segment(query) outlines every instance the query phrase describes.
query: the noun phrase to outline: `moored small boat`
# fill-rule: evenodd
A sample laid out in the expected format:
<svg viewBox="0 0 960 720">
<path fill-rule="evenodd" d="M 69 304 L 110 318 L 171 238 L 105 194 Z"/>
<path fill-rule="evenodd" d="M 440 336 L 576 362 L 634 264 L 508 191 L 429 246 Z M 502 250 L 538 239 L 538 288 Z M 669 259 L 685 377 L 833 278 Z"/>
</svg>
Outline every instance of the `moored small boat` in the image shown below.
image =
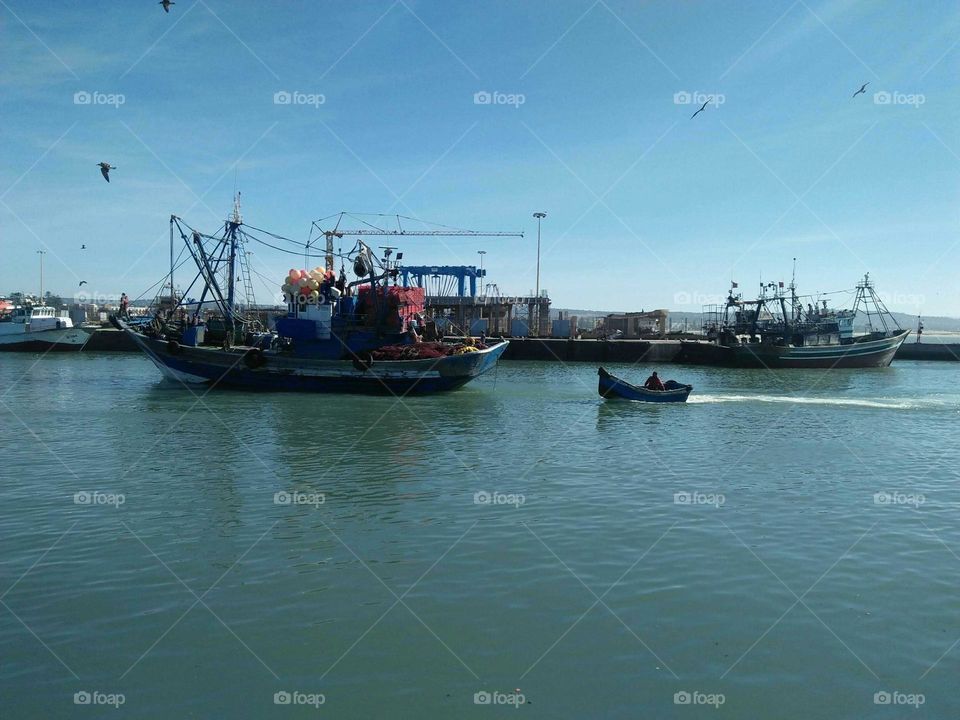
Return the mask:
<svg viewBox="0 0 960 720">
<path fill-rule="evenodd" d="M 602 367 L 598 369 L 599 380 L 598 393 L 606 399 L 623 399 L 642 402 L 665 403 L 685 403 L 693 388 L 691 385 L 685 385 L 672 380 L 665 382 L 663 391 L 653 390 L 628 383 L 611 374 Z"/>
</svg>

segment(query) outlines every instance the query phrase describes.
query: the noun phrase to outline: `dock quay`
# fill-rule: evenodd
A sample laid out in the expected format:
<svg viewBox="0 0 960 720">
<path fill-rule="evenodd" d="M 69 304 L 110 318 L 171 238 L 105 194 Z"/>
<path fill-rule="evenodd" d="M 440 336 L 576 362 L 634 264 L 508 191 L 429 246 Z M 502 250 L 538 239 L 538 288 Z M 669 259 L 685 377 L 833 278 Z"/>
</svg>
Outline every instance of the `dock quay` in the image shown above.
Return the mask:
<svg viewBox="0 0 960 720">
<path fill-rule="evenodd" d="M 510 338 L 510 345 L 503 357 L 504 360 L 610 363 L 619 362 L 633 363 L 638 362 L 677 364 L 720 364 L 711 343 L 665 339 L 634 340 L 628 339 L 602 341 L 594 339 L 535 338 Z M 895 360 L 960 361 L 960 343 L 909 343 L 901 346 L 895 356 Z M 96 329 L 84 348 L 84 352 L 137 352 L 134 343 L 121 332 L 112 328 Z"/>
</svg>

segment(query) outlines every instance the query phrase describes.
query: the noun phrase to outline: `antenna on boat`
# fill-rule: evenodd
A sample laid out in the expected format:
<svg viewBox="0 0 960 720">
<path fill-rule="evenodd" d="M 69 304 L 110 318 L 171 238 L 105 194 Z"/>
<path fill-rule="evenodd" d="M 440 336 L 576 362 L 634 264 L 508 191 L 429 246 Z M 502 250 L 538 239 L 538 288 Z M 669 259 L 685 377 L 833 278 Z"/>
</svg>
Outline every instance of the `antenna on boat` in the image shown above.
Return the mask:
<svg viewBox="0 0 960 720">
<path fill-rule="evenodd" d="M 232 214 L 230 220 L 233 224 L 240 225 L 242 224 L 241 207 L 241 194 L 238 190 L 235 194 Z"/>
</svg>

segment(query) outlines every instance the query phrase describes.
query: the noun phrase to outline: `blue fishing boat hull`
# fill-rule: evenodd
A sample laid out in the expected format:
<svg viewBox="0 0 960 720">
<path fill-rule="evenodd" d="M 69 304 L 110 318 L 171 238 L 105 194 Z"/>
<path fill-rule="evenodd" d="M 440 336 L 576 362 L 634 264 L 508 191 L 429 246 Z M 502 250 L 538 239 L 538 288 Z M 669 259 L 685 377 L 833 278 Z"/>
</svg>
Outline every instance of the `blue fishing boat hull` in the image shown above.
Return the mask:
<svg viewBox="0 0 960 720">
<path fill-rule="evenodd" d="M 601 367 L 598 372 L 599 378 L 598 393 L 606 399 L 621 399 L 644 402 L 659 403 L 681 403 L 686 402 L 692 390 L 692 386 L 669 381 L 665 385 L 665 391 L 656 391 L 633 385 L 617 378 Z"/>
<path fill-rule="evenodd" d="M 205 347 L 188 347 L 160 339 L 148 338 L 119 322 L 120 326 L 168 379 L 184 383 L 240 388 L 254 390 L 324 393 L 356 393 L 394 395 L 427 394 L 454 390 L 494 368 L 509 344 L 505 341 L 484 350 L 434 359 L 391 361 L 374 361 L 367 366 L 346 360 L 312 359 L 249 348 L 235 348 L 228 350 Z"/>
</svg>

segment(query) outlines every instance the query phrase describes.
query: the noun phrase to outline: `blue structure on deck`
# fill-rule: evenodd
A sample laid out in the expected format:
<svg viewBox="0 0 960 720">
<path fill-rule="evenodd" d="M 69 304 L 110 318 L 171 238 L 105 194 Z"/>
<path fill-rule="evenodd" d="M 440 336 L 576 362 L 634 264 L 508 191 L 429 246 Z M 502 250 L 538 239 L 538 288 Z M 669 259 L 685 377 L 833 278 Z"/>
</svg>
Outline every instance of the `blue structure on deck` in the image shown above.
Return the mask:
<svg viewBox="0 0 960 720">
<path fill-rule="evenodd" d="M 446 296 L 477 297 L 477 279 L 486 277 L 486 269 L 479 269 L 474 266 L 405 266 L 400 269 L 401 279 L 403 287 L 422 287 L 427 289 L 427 296 Z M 441 292 L 445 289 L 453 290 L 455 280 L 456 292 Z M 469 293 L 465 292 L 469 281 Z"/>
</svg>

